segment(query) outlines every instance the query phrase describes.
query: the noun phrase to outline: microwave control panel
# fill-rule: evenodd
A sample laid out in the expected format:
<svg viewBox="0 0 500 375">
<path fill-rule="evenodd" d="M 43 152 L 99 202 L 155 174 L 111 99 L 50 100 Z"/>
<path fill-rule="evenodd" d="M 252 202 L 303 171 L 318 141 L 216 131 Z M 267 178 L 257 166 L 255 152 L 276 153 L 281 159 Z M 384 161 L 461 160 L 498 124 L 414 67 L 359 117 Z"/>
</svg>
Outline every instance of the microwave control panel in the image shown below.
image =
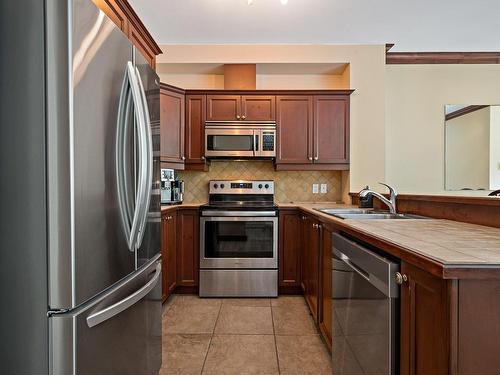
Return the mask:
<svg viewBox="0 0 500 375">
<path fill-rule="evenodd" d="M 263 143 L 262 147 L 262 151 L 274 151 L 275 137 L 275 136 L 274 132 L 263 132 L 262 135 L 262 143 Z"/>
</svg>

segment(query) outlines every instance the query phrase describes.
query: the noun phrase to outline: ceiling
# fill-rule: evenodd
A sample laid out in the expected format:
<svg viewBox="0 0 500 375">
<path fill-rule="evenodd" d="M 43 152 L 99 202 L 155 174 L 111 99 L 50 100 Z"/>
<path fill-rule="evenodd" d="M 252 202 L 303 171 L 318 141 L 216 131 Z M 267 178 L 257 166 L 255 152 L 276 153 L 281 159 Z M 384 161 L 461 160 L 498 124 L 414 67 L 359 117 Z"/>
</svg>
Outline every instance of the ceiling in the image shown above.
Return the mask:
<svg viewBox="0 0 500 375">
<path fill-rule="evenodd" d="M 394 51 L 500 51 L 500 1 L 496 0 L 303 0 L 288 0 L 288 5 L 282 5 L 280 0 L 253 0 L 253 5 L 248 5 L 246 0 L 129 0 L 129 1 L 159 44 L 376 44 L 395 43 Z"/>
</svg>

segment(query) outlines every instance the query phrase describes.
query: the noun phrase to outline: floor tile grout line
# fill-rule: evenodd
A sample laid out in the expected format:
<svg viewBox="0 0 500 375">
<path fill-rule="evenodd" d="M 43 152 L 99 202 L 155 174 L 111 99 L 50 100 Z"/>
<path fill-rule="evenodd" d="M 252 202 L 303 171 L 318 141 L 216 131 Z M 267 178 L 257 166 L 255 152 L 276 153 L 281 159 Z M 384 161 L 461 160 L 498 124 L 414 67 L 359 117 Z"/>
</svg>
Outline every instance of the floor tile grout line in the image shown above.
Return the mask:
<svg viewBox="0 0 500 375">
<path fill-rule="evenodd" d="M 205 367 L 206 362 L 210 349 L 211 345 L 215 332 L 216 327 L 219 319 L 222 308 L 223 302 L 221 301 L 219 308 L 219 309 L 215 323 L 212 332 L 207 350 L 205 356 L 201 370 L 200 375 L 202 375 Z"/>
<path fill-rule="evenodd" d="M 279 359 L 277 344 L 276 337 L 276 333 L 274 323 L 274 318 L 272 302 L 270 307 L 271 311 L 271 317 L 273 328 L 273 336 L 275 348 L 276 360 L 278 370 L 278 374 L 281 374 Z"/>
</svg>

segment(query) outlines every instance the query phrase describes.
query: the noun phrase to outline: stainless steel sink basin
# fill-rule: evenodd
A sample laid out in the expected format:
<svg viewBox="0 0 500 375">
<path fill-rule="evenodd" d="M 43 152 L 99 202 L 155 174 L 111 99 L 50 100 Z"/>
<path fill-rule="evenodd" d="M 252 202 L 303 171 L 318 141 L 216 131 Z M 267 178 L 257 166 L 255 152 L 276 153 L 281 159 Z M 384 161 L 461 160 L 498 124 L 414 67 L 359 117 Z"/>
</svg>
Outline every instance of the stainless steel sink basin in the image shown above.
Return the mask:
<svg viewBox="0 0 500 375">
<path fill-rule="evenodd" d="M 369 213 L 365 214 L 334 214 L 334 216 L 344 219 L 355 219 L 359 220 L 380 219 L 424 219 L 424 217 L 413 215 L 402 214 L 380 213 Z"/>
<path fill-rule="evenodd" d="M 340 208 L 314 208 L 314 210 L 327 214 L 335 216 L 335 215 L 342 214 L 367 214 L 375 211 L 371 208 L 369 209 L 357 208 L 348 208 L 344 209 Z"/>
<path fill-rule="evenodd" d="M 407 214 L 394 214 L 384 211 L 379 211 L 371 209 L 343 209 L 325 208 L 315 209 L 315 210 L 329 215 L 343 219 L 355 219 L 359 220 L 382 219 L 389 219 L 393 220 L 396 219 L 425 219 L 425 217 L 415 215 Z"/>
</svg>

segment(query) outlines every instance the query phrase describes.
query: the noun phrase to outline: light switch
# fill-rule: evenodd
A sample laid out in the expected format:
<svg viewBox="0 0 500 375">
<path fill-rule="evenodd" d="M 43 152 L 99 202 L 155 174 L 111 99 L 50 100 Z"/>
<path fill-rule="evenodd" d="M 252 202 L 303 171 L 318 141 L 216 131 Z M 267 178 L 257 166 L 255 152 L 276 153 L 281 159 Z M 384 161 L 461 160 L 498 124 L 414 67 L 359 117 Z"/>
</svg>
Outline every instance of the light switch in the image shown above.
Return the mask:
<svg viewBox="0 0 500 375">
<path fill-rule="evenodd" d="M 321 184 L 320 186 L 320 190 L 321 194 L 326 194 L 327 192 L 327 184 Z"/>
<path fill-rule="evenodd" d="M 314 194 L 318 194 L 319 190 L 319 188 L 318 184 L 313 184 L 312 187 L 312 193 Z"/>
</svg>

